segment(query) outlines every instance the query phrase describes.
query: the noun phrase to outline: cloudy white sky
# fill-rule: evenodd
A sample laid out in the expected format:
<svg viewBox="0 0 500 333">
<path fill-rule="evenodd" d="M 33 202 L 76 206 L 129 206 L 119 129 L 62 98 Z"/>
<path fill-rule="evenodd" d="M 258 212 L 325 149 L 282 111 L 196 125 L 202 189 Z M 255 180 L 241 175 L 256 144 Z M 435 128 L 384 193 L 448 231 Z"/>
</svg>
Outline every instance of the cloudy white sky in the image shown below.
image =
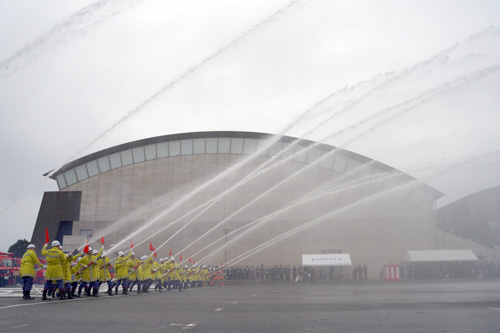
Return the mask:
<svg viewBox="0 0 500 333">
<path fill-rule="evenodd" d="M 352 88 L 333 97 L 310 113 L 306 122 L 298 124 L 286 134 L 300 137 L 327 118 L 331 120 L 305 137 L 345 148 L 381 161 L 421 179 L 445 194 L 437 205 L 443 205 L 480 190 L 500 185 L 500 98 L 497 90 L 500 85 L 500 1 L 426 1 L 328 1 L 320 0 L 298 1 L 288 8 L 286 0 L 222 1 L 111 0 L 105 1 L 64 0 L 26 1 L 0 0 L 0 95 L 1 129 L 0 250 L 5 250 L 18 239 L 30 239 L 44 192 L 58 190 L 55 181 L 43 179 L 42 174 L 73 159 L 117 144 L 159 135 L 208 130 L 231 130 L 276 133 L 326 96 L 348 86 Z M 267 23 L 251 29 L 282 8 L 287 8 Z M 182 78 L 170 88 L 164 89 L 177 78 Z M 133 110 L 137 110 L 126 120 L 122 120 Z M 156 98 L 143 105 L 152 95 Z"/>
</svg>

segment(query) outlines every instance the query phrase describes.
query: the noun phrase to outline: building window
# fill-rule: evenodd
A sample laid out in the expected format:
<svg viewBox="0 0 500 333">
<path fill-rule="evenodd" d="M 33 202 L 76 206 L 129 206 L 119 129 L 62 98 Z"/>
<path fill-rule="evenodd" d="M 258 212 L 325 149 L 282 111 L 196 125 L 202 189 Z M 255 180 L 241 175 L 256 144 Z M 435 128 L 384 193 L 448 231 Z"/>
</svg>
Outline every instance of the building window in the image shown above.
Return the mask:
<svg viewBox="0 0 500 333">
<path fill-rule="evenodd" d="M 80 235 L 85 236 L 89 239 L 92 239 L 93 233 L 93 229 L 80 229 Z"/>
</svg>

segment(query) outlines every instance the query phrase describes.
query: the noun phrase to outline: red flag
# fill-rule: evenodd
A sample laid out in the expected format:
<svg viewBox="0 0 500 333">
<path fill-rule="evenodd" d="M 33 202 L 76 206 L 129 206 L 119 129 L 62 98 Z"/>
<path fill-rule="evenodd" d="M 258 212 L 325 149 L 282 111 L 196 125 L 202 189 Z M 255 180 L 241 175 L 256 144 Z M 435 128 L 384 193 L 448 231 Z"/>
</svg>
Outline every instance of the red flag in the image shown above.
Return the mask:
<svg viewBox="0 0 500 333">
<path fill-rule="evenodd" d="M 170 249 L 169 257 L 172 257 L 172 250 Z"/>
<path fill-rule="evenodd" d="M 153 251 L 151 252 L 155 251 L 155 249 L 152 244 L 150 240 L 150 251 Z"/>
<path fill-rule="evenodd" d="M 156 259 L 157 255 L 157 252 L 155 250 L 154 252 L 154 256 Z"/>
<path fill-rule="evenodd" d="M 188 262 L 192 263 L 192 259 L 190 258 L 189 257 Z"/>
<path fill-rule="evenodd" d="M 133 246 L 132 238 L 130 242 L 131 243 L 130 248 L 132 249 L 134 245 Z"/>
<path fill-rule="evenodd" d="M 182 261 L 182 254 L 180 254 L 179 262 L 180 261 Z"/>
<path fill-rule="evenodd" d="M 103 245 L 105 245 L 104 239 L 102 235 L 100 241 L 102 244 Z"/>
<path fill-rule="evenodd" d="M 89 245 L 88 240 L 87 238 L 87 242 L 83 250 L 84 253 L 87 253 L 89 250 Z"/>
<path fill-rule="evenodd" d="M 193 264 L 195 264 L 195 260 L 193 258 Z"/>
<path fill-rule="evenodd" d="M 49 243 L 49 235 L 47 227 L 46 229 L 46 235 L 45 239 L 46 237 L 45 243 Z"/>
</svg>

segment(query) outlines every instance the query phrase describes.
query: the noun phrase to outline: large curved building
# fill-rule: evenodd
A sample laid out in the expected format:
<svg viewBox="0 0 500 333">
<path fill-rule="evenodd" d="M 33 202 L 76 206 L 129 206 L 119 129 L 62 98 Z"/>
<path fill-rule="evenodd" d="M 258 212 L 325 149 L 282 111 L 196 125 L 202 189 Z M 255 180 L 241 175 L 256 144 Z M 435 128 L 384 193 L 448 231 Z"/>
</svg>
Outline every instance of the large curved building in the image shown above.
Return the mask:
<svg viewBox="0 0 500 333">
<path fill-rule="evenodd" d="M 131 237 L 135 244 L 155 233 L 150 239 L 157 249 L 166 239 L 173 238 L 157 251 L 163 256 L 181 251 L 184 259 L 194 256 L 199 262 L 219 246 L 219 250 L 211 256 L 210 263 L 228 262 L 264 243 L 268 245 L 260 251 L 243 257 L 238 263 L 246 265 L 301 264 L 302 254 L 349 253 L 354 264 L 367 263 L 370 268 L 368 276 L 375 277 L 383 264 L 400 262 L 408 250 L 428 250 L 437 248 L 437 234 L 434 213 L 435 201 L 442 193 L 386 165 L 354 153 L 327 145 L 289 137 L 277 137 L 268 134 L 245 132 L 197 132 L 162 136 L 126 143 L 85 156 L 64 166 L 51 176 L 58 184 L 59 192 L 46 192 L 42 201 L 32 240 L 38 247 L 45 241 L 45 228 L 69 249 L 83 244 L 89 235 L 96 244 L 102 234 L 108 244 L 122 242 L 116 249 L 128 249 Z M 136 248 L 136 252 L 149 253 L 149 240 Z M 139 233 L 130 235 L 147 224 L 152 224 Z M 218 239 L 215 245 L 202 249 Z M 276 242 L 268 242 L 276 237 Z"/>
</svg>

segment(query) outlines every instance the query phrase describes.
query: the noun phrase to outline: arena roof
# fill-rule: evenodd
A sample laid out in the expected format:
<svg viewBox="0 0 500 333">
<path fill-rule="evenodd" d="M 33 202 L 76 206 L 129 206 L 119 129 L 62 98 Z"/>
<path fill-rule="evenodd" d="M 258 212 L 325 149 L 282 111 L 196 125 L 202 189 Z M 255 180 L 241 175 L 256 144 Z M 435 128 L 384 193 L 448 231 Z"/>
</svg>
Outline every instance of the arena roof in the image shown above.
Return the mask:
<svg viewBox="0 0 500 333">
<path fill-rule="evenodd" d="M 156 159 L 186 155 L 207 154 L 232 154 L 249 155 L 255 153 L 263 144 L 266 139 L 270 139 L 274 135 L 265 133 L 226 131 L 210 131 L 175 134 L 155 137 L 134 141 L 105 149 L 77 159 L 63 166 L 49 177 L 57 181 L 60 190 L 78 182 L 116 168 Z M 318 144 L 313 141 L 286 136 L 282 136 L 276 143 L 261 153 L 262 156 L 275 156 L 293 142 L 299 140 L 297 144 L 285 154 L 284 158 L 305 147 L 315 146 L 293 157 L 292 161 L 309 164 L 318 163 L 318 167 L 330 169 L 340 173 L 355 172 L 358 178 L 374 172 L 400 172 L 400 179 L 407 181 L 414 181 L 414 178 L 389 166 L 361 155 L 339 148 L 324 144 Z M 421 182 L 421 193 L 412 191 L 413 198 L 407 198 L 418 206 L 424 206 L 418 203 L 427 200 L 434 200 L 442 196 L 442 193 Z M 369 171 L 358 172 L 356 171 L 362 164 L 369 164 Z M 335 154 L 318 162 L 321 156 L 335 149 Z"/>
</svg>

